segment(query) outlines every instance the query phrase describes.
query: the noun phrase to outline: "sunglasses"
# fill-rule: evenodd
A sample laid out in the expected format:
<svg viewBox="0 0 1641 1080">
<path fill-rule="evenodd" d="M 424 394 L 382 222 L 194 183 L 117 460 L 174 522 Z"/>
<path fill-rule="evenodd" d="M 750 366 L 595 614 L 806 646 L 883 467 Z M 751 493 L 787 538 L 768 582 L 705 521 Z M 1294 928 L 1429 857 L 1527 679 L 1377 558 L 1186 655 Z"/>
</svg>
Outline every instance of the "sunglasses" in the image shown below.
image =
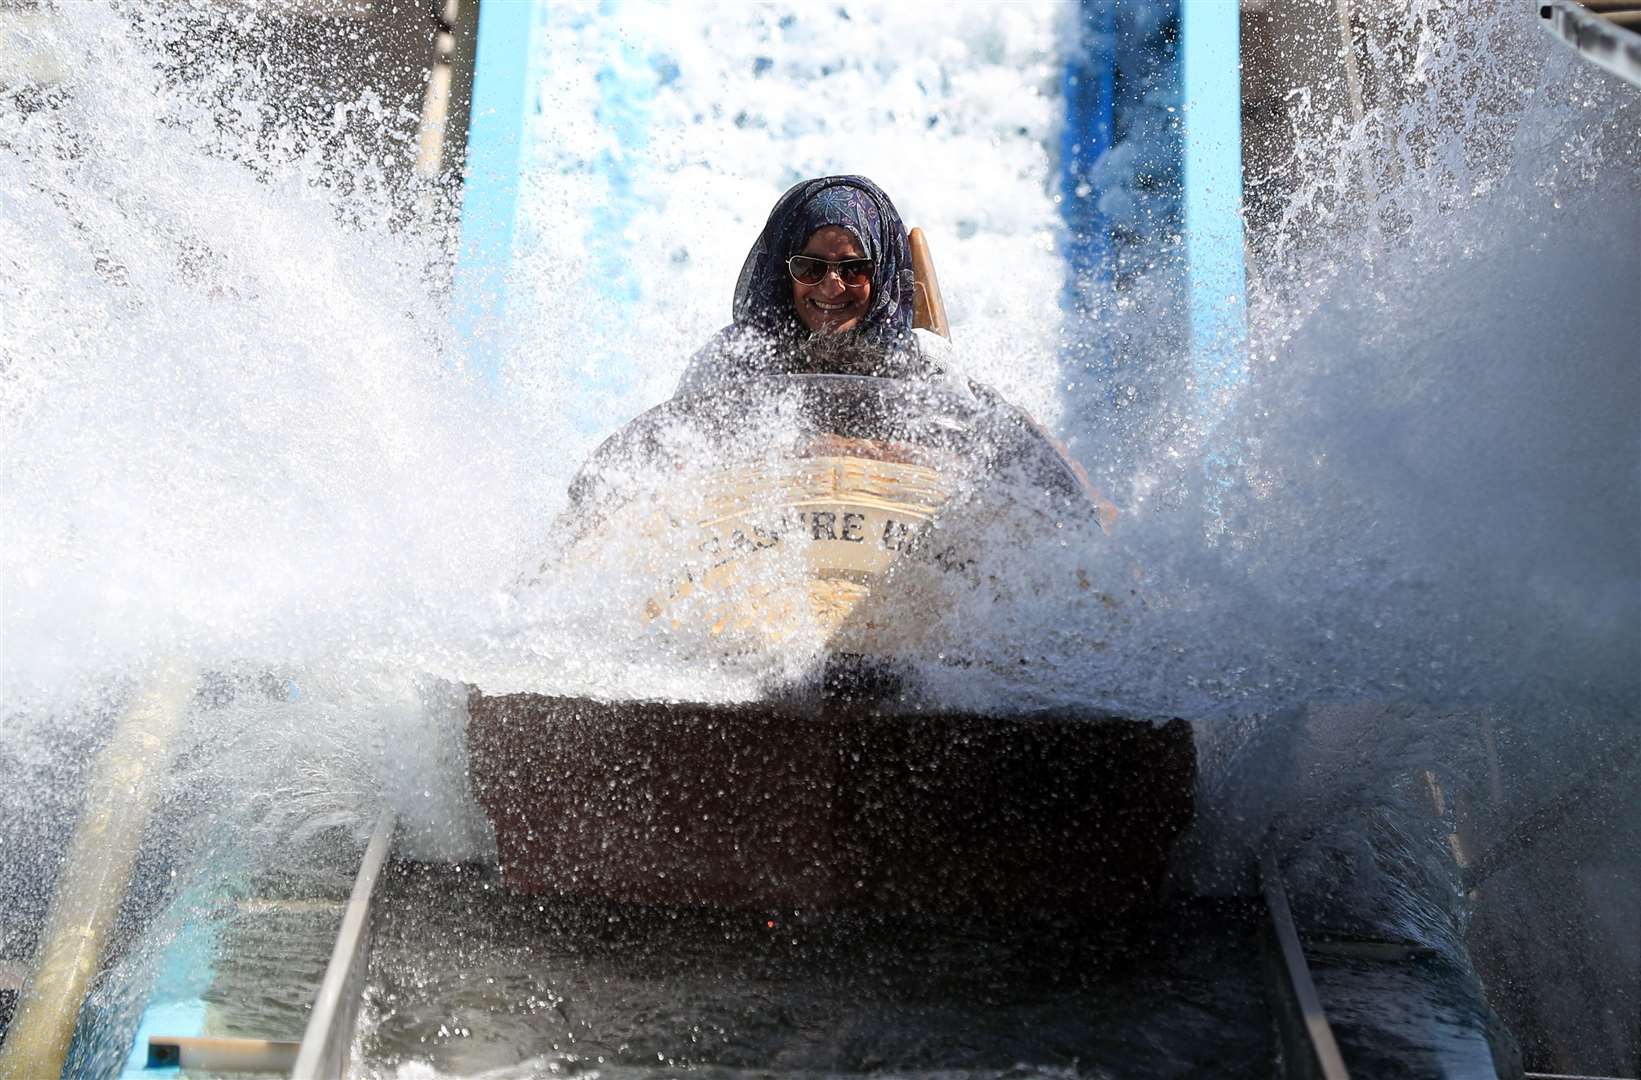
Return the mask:
<svg viewBox="0 0 1641 1080">
<path fill-rule="evenodd" d="M 858 287 L 869 283 L 872 277 L 873 263 L 871 259 L 860 258 L 837 261 L 830 261 L 802 254 L 791 256 L 787 261 L 787 267 L 794 281 L 807 286 L 819 285 L 830 272 L 836 272 L 842 284 L 847 287 Z"/>
</svg>

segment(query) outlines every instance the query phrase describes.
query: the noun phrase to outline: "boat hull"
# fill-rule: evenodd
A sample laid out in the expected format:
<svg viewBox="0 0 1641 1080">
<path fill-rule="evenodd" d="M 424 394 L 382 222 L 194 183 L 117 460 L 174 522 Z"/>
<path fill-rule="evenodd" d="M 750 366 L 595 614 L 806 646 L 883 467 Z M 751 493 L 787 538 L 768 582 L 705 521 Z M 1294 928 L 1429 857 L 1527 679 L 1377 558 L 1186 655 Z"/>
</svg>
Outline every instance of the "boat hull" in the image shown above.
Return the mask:
<svg viewBox="0 0 1641 1080">
<path fill-rule="evenodd" d="M 1190 728 L 1180 719 L 1157 724 L 1082 710 L 1059 710 L 1007 718 L 959 713 L 887 715 L 872 705 L 735 705 L 594 701 L 529 694 L 487 696 L 474 691 L 469 698 L 469 738 L 476 793 L 494 825 L 504 881 L 515 890 L 648 904 L 708 905 L 733 908 L 1120 917 L 1147 906 L 1157 897 L 1173 842 L 1191 818 L 1196 765 Z"/>
</svg>

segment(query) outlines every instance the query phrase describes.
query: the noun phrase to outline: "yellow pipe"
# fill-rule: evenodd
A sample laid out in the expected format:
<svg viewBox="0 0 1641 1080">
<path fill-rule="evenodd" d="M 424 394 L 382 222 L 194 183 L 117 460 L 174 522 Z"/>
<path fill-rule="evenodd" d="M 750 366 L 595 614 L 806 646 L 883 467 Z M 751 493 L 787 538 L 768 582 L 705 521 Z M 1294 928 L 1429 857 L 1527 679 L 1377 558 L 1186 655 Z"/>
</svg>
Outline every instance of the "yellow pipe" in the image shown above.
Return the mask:
<svg viewBox="0 0 1641 1080">
<path fill-rule="evenodd" d="M 209 1073 L 232 1072 L 258 1072 L 290 1074 L 297 1059 L 300 1043 L 249 1038 L 152 1036 L 148 1042 L 147 1067 L 172 1067 Z"/>
<path fill-rule="evenodd" d="M 0 1051 L 0 1080 L 34 1080 L 60 1076 L 87 991 L 100 966 L 108 933 L 126 891 L 136 854 L 165 772 L 174 752 L 175 736 L 194 687 L 193 675 L 175 667 L 164 671 L 138 693 L 119 720 L 111 740 L 96 761 L 83 812 L 55 890 L 33 969 L 19 996 L 16 1011 Z"/>
</svg>

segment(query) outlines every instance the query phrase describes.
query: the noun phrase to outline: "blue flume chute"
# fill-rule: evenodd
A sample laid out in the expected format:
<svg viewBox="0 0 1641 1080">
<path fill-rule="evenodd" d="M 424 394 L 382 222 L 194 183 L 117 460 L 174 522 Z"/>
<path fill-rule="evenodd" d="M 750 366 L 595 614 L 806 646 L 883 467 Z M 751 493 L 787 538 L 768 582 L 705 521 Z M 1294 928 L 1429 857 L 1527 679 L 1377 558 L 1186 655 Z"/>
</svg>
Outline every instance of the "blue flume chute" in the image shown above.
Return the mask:
<svg viewBox="0 0 1641 1080">
<path fill-rule="evenodd" d="M 508 345 L 510 272 L 518 252 L 520 175 L 531 147 L 528 126 L 540 111 L 541 58 L 557 23 L 549 0 L 487 0 L 479 8 L 478 37 L 452 312 L 459 345 L 468 369 L 492 392 L 499 386 Z M 641 283 L 632 266 L 628 231 L 645 206 L 640 187 L 655 75 L 646 54 L 617 30 L 620 0 L 604 0 L 592 16 L 568 13 L 563 29 L 574 33 L 579 19 L 593 18 L 601 46 L 595 78 L 600 146 L 596 153 L 566 165 L 601 180 L 601 196 L 589 205 L 582 239 L 590 297 L 607 325 L 619 325 L 640 299 Z M 582 428 L 596 432 L 608 422 L 601 404 L 622 393 L 632 371 L 613 343 L 600 339 L 581 343 L 574 372 L 564 372 L 575 395 L 566 408 Z"/>
<path fill-rule="evenodd" d="M 603 183 L 603 198 L 591 207 L 584 240 L 594 297 L 609 325 L 617 326 L 639 305 L 643 288 L 634 268 L 628 231 L 647 204 L 640 188 L 649 141 L 650 113 L 657 85 L 649 56 L 624 34 L 601 30 L 615 24 L 621 0 L 603 0 L 599 9 L 603 54 L 595 78 L 598 93 L 595 117 L 604 138 L 600 149 L 587 164 Z M 622 397 L 634 370 L 619 336 L 600 336 L 585 344 L 586 355 L 574 382 L 582 400 L 570 411 L 584 435 L 605 433 L 610 418 L 602 403 Z"/>
<path fill-rule="evenodd" d="M 461 236 L 454 278 L 452 314 L 459 345 L 467 367 L 492 391 L 498 387 L 501 373 L 502 331 L 507 324 L 508 274 L 513 259 L 525 128 L 535 93 L 531 67 L 537 30 L 546 13 L 546 0 L 490 0 L 479 7 L 476 51 L 461 208 Z"/>
<path fill-rule="evenodd" d="M 1223 0 L 1184 0 L 1164 8 L 1119 10 L 1117 0 L 1080 0 L 1076 34 L 1062 82 L 1067 112 L 1060 148 L 1060 188 L 1067 265 L 1064 308 L 1070 318 L 1086 322 L 1102 318 L 1103 300 L 1152 270 L 1169 273 L 1167 234 L 1183 235 L 1185 309 L 1178 314 L 1189 328 L 1190 367 L 1197 392 L 1196 410 L 1202 430 L 1210 512 L 1217 515 L 1217 493 L 1237 452 L 1214 433 L 1234 391 L 1246 381 L 1245 255 L 1243 246 L 1239 5 Z M 1094 374 L 1108 404 L 1116 402 L 1119 342 L 1089 326 L 1069 337 L 1067 366 Z"/>
<path fill-rule="evenodd" d="M 1193 366 L 1205 415 L 1216 415 L 1224 392 L 1246 381 L 1246 279 L 1242 208 L 1242 172 L 1239 5 L 1215 0 L 1183 0 L 1181 29 L 1184 112 L 1184 206 Z"/>
<path fill-rule="evenodd" d="M 1081 48 L 1073 49 L 1061 80 L 1068 114 L 1060 144 L 1062 215 L 1066 223 L 1063 250 L 1068 262 L 1064 305 L 1068 311 L 1086 312 L 1094 289 L 1112 278 L 1112 255 L 1108 223 L 1101 207 L 1097 168 L 1114 141 L 1115 125 L 1116 38 L 1114 0 L 1084 0 L 1080 3 L 1077 24 Z"/>
<path fill-rule="evenodd" d="M 1242 207 L 1240 4 L 1210 0 L 1183 0 L 1181 25 L 1184 114 L 1184 209 L 1189 293 L 1192 365 L 1196 386 L 1206 483 L 1204 508 L 1213 523 L 1220 520 L 1220 492 L 1228 485 L 1239 451 L 1216 431 L 1235 390 L 1247 381 L 1246 269 Z"/>
</svg>

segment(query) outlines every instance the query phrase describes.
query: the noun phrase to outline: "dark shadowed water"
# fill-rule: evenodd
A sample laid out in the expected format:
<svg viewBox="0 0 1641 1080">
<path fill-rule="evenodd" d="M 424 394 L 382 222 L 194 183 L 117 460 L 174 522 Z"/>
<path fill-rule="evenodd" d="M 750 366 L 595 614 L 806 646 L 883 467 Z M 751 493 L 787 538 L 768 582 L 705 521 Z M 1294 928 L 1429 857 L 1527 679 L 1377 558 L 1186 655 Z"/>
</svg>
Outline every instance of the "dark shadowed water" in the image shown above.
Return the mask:
<svg viewBox="0 0 1641 1080">
<path fill-rule="evenodd" d="M 373 958 L 364 1073 L 373 1076 L 444 1075 L 531 1076 L 547 1074 L 771 1076 L 857 1074 L 970 1077 L 1049 1075 L 1130 1076 L 1269 1075 L 1275 1051 L 1249 909 L 1234 903 L 1208 902 L 1176 908 L 1154 922 L 1131 928 L 1022 921 L 1007 925 L 772 913 L 735 914 L 575 905 L 505 895 L 484 875 L 399 866 L 388 890 L 386 927 Z"/>
</svg>

